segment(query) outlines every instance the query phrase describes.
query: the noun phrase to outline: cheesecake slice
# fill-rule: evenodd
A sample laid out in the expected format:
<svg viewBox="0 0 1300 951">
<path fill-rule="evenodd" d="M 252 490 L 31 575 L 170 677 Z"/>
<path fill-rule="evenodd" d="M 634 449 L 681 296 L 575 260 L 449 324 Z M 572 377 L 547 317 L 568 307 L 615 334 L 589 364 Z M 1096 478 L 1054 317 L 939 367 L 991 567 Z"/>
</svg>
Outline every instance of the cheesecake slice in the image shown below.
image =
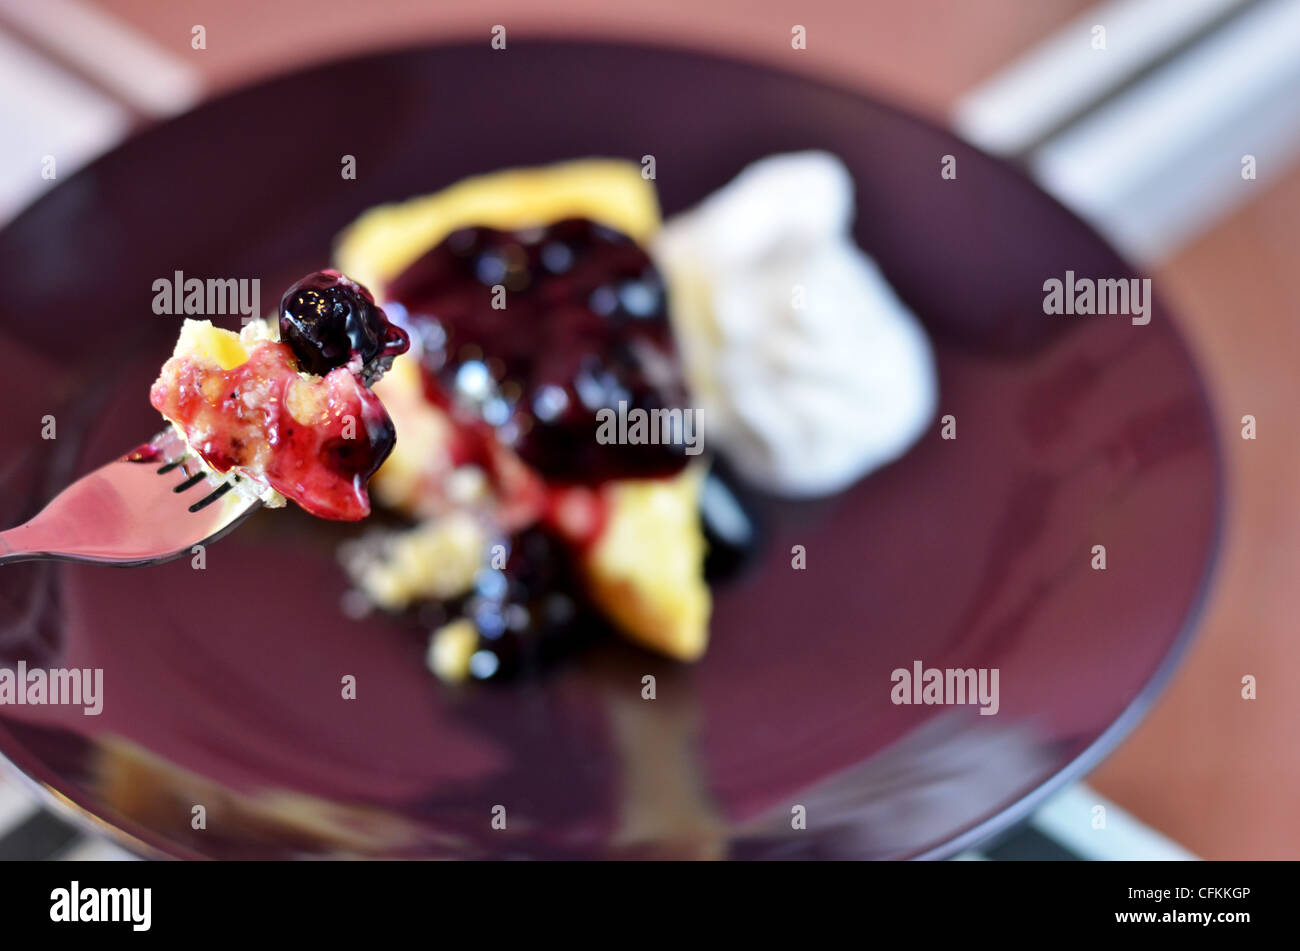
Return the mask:
<svg viewBox="0 0 1300 951">
<path fill-rule="evenodd" d="M 633 162 L 586 160 L 547 167 L 505 171 L 468 179 L 434 195 L 371 210 L 342 234 L 335 255 L 341 267 L 372 285 L 388 312 L 408 331 L 413 345 L 375 388 L 394 418 L 398 445 L 374 478 L 375 499 L 420 521 L 405 540 L 390 538 L 348 559 L 354 577 L 372 599 L 391 609 L 432 597 L 448 606 L 448 619 L 433 638 L 430 666 L 449 679 L 494 672 L 512 622 L 533 635 L 590 607 L 632 641 L 677 659 L 696 660 L 706 646 L 711 597 L 702 575 L 705 547 L 698 511 L 703 467 L 679 445 L 608 443 L 597 439 L 597 411 L 616 408 L 649 412 L 683 407 L 687 398 L 667 314 L 663 282 L 643 247 L 660 225 L 655 189 Z M 483 562 L 473 581 L 465 576 L 461 546 L 442 570 L 430 570 L 413 551 L 445 551 L 448 538 L 466 539 L 464 511 L 473 511 Z"/>
</svg>

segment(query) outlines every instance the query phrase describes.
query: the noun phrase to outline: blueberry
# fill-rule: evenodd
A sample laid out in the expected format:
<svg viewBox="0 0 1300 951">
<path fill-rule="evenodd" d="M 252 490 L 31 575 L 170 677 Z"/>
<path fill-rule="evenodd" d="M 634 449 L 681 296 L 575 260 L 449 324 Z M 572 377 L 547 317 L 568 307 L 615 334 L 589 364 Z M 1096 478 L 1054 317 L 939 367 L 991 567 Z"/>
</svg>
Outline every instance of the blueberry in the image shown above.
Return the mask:
<svg viewBox="0 0 1300 951">
<path fill-rule="evenodd" d="M 492 249 L 480 255 L 475 264 L 475 275 L 481 283 L 490 287 L 504 282 L 508 272 L 508 263 L 504 255 L 498 249 Z"/>
<path fill-rule="evenodd" d="M 613 314 L 618 306 L 619 300 L 617 292 L 612 288 L 606 285 L 600 285 L 593 290 L 589 297 L 588 304 L 593 312 L 603 317 L 607 317 Z"/>
<path fill-rule="evenodd" d="M 334 270 L 323 270 L 308 275 L 289 288 L 282 299 L 279 323 L 281 338 L 294 352 L 302 370 L 319 376 L 346 364 L 357 354 L 366 366 L 378 359 L 395 356 L 407 349 L 408 341 L 404 332 L 390 323 L 367 290 Z"/>
<path fill-rule="evenodd" d="M 628 315 L 638 318 L 656 318 L 663 310 L 662 287 L 654 277 L 625 281 L 618 287 L 618 299 L 622 309 Z"/>
<path fill-rule="evenodd" d="M 558 241 L 552 241 L 542 246 L 540 254 L 542 266 L 552 275 L 560 275 L 566 273 L 572 268 L 575 258 L 574 251 L 567 245 Z"/>
<path fill-rule="evenodd" d="M 320 455 L 322 462 L 336 472 L 356 473 L 365 483 L 376 472 L 391 452 L 396 440 L 396 432 L 391 420 L 386 415 L 376 419 L 363 418 L 364 439 L 337 437 L 329 440 L 322 445 Z"/>
</svg>

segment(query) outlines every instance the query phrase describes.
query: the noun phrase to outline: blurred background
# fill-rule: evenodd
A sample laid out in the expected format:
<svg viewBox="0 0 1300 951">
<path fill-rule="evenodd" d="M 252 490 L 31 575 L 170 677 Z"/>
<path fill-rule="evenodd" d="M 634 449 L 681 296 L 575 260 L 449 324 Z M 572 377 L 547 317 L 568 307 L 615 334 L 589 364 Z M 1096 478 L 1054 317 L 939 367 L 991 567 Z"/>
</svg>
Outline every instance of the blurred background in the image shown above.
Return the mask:
<svg viewBox="0 0 1300 951">
<path fill-rule="evenodd" d="M 489 38 L 493 24 L 506 24 L 511 38 L 558 35 L 633 39 L 727 53 L 869 91 L 956 128 L 974 143 L 1019 164 L 1153 276 L 1156 290 L 1177 312 L 1213 390 L 1230 489 L 1224 549 L 1200 634 L 1169 688 L 1139 727 L 1082 785 L 1060 794 L 1025 829 L 973 857 L 1182 857 L 1274 859 L 1300 857 L 1300 692 L 1291 688 L 1300 665 L 1300 586 L 1293 578 L 1300 555 L 1300 443 L 1293 420 L 1300 394 L 1300 163 L 1300 0 L 799 0 L 657 0 L 656 4 L 567 0 L 432 4 L 424 0 L 193 0 L 0 0 L 0 224 L 52 185 L 39 175 L 43 155 L 58 154 L 60 178 L 139 130 L 220 92 L 322 60 L 427 41 Z M 15 777 L 0 774 L 0 857 L 120 857 L 124 854 L 42 812 Z M 1105 845 L 1077 820 L 1094 802 L 1114 803 Z M 791 27 L 807 29 L 807 50 L 791 50 Z M 1257 420 L 1258 439 L 1241 439 L 1242 416 Z M 1241 679 L 1257 678 L 1257 700 L 1241 699 Z M 206 48 L 191 46 L 194 26 L 204 26 Z"/>
</svg>

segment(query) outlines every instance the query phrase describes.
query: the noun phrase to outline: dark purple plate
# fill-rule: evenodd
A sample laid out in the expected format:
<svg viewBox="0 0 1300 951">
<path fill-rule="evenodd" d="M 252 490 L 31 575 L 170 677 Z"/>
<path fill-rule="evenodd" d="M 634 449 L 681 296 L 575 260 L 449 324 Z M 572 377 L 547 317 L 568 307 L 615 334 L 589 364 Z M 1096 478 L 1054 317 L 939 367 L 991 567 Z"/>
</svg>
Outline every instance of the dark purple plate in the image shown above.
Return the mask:
<svg viewBox="0 0 1300 951">
<path fill-rule="evenodd" d="M 333 235 L 367 206 L 434 190 L 477 171 L 591 155 L 654 156 L 665 211 L 692 204 L 757 157 L 784 150 L 829 148 L 851 167 L 858 189 L 857 236 L 926 325 L 939 355 L 941 413 L 957 417 L 957 440 L 940 440 L 939 422 L 907 457 L 840 496 L 812 503 L 769 503 L 769 545 L 753 573 L 717 591 L 711 650 L 697 667 L 677 666 L 621 644 L 603 644 L 537 683 L 445 689 L 425 673 L 421 635 L 398 622 L 344 618 L 334 548 L 356 530 L 289 511 L 265 512 L 208 551 L 204 571 L 185 560 L 150 569 L 24 563 L 0 569 L 0 661 L 104 670 L 103 714 L 50 706 L 0 706 L 0 751 L 52 794 L 146 852 L 194 857 L 379 856 L 561 856 L 900 857 L 949 855 L 1020 818 L 1049 791 L 1093 766 L 1136 721 L 1172 670 L 1198 610 L 1214 555 L 1222 496 L 1218 460 L 1205 391 L 1170 315 L 1158 302 L 1148 327 L 1115 317 L 1044 317 L 1042 282 L 1053 276 L 1123 277 L 1132 273 L 1094 233 L 1013 170 L 930 125 L 860 95 L 760 67 L 688 52 L 582 42 L 418 49 L 333 64 L 233 94 L 141 135 L 52 191 L 0 235 L 0 333 L 7 371 L 0 378 L 0 523 L 23 521 L 62 485 L 157 430 L 146 390 L 176 337 L 177 319 L 152 314 L 152 281 L 182 269 L 188 276 L 261 278 L 265 305 L 293 278 L 326 263 Z M 891 703 L 891 672 L 918 659 L 928 667 L 998 668 L 1001 710 Z M 957 156 L 958 179 L 940 179 L 941 157 Z M 657 700 L 641 700 L 642 675 L 657 676 Z M 343 155 L 357 156 L 357 180 L 340 178 Z M 806 546 L 807 570 L 791 568 L 791 546 Z M 57 440 L 40 438 L 44 415 L 56 416 Z M 1107 571 L 1090 567 L 1096 544 L 1107 547 Z M 356 699 L 342 699 L 344 677 L 356 677 Z M 493 829 L 494 807 L 505 806 L 506 829 Z"/>
</svg>

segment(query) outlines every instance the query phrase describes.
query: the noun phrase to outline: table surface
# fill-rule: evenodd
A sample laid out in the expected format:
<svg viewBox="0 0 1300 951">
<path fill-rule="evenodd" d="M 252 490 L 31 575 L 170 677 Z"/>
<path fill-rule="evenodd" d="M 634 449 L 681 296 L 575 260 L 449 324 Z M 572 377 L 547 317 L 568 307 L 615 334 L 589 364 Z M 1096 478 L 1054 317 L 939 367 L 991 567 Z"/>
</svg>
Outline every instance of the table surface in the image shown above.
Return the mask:
<svg viewBox="0 0 1300 951">
<path fill-rule="evenodd" d="M 1300 617 L 1300 586 L 1292 578 L 1300 551 L 1300 507 L 1293 502 L 1300 479 L 1300 445 L 1290 422 L 1300 396 L 1300 295 L 1291 276 L 1300 269 L 1300 173 L 1297 166 L 1205 232 L 1153 265 L 1156 288 L 1175 307 L 1212 385 L 1231 486 L 1225 548 L 1199 637 L 1173 682 L 1144 722 L 1088 779 L 1096 789 L 1151 826 L 1206 858 L 1293 858 L 1300 855 L 1300 811 L 1294 807 L 1300 784 L 1300 696 L 1280 673 L 1300 666 L 1294 619 Z M 905 4 L 864 0 L 712 0 L 659 0 L 655 3 L 511 0 L 442 6 L 422 0 L 281 0 L 228 0 L 179 4 L 165 0 L 49 0 L 50 7 L 97 7 L 128 24 L 197 73 L 208 93 L 346 53 L 442 38 L 486 37 L 494 24 L 506 25 L 510 36 L 567 35 L 631 38 L 728 52 L 884 94 L 920 112 L 942 119 L 965 93 L 1091 4 L 1085 0 L 911 0 Z M 25 0 L 0 0 L 0 26 L 40 47 L 14 10 Z M 793 24 L 807 27 L 808 49 L 792 51 L 788 38 Z M 1250 673 L 1258 679 L 1258 699 L 1242 700 L 1241 678 Z M 1257 417 L 1258 439 L 1240 438 L 1241 416 Z M 191 49 L 191 27 L 205 26 L 207 49 Z"/>
</svg>

